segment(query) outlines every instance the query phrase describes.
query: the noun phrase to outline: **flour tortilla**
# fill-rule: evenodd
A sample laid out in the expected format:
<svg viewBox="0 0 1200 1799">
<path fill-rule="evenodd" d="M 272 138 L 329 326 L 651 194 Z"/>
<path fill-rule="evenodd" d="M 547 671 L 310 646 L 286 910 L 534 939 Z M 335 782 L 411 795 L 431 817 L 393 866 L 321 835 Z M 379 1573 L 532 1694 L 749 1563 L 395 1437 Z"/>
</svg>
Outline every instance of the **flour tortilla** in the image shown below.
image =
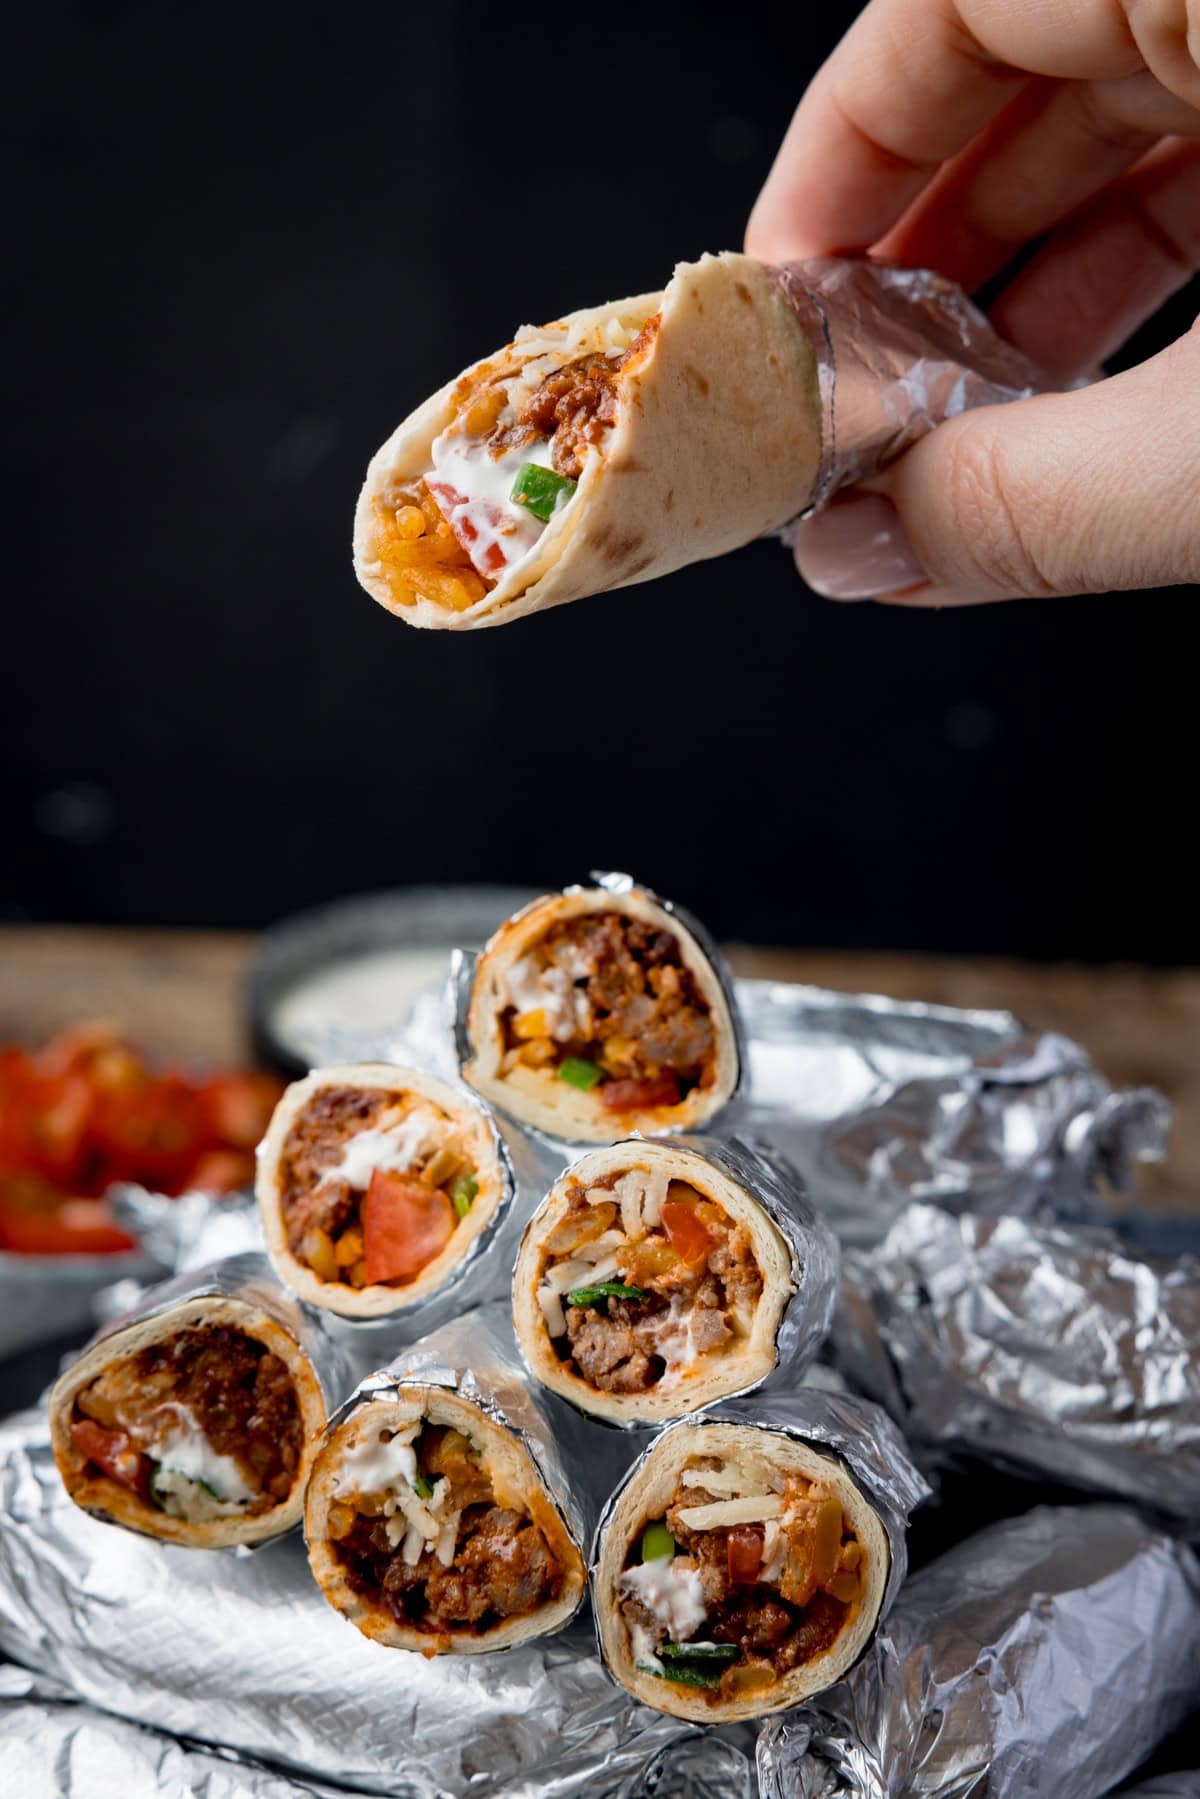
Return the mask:
<svg viewBox="0 0 1200 1799">
<path fill-rule="evenodd" d="M 821 405 L 815 356 L 807 336 L 760 263 L 729 252 L 678 265 L 666 290 L 570 314 L 554 325 L 532 330 L 445 386 L 398 427 L 370 463 L 355 518 L 354 552 L 357 577 L 373 598 L 415 626 L 461 630 L 496 624 L 591 594 L 651 579 L 689 563 L 720 555 L 787 523 L 812 500 L 821 460 Z M 661 308 L 661 324 L 651 343 L 622 369 L 618 412 L 600 454 L 588 458 L 573 502 L 554 517 L 528 557 L 471 607 L 457 613 L 416 597 L 410 605 L 397 602 L 372 548 L 375 503 L 430 472 L 432 443 L 453 417 L 458 386 L 481 370 L 509 373 L 548 351 L 565 361 L 600 344 L 594 332 L 615 320 L 635 333 Z"/>
<path fill-rule="evenodd" d="M 558 1179 L 528 1223 L 518 1252 L 513 1279 L 513 1312 L 516 1335 L 527 1365 L 541 1383 L 592 1416 L 623 1425 L 663 1423 L 760 1385 L 777 1365 L 776 1334 L 787 1303 L 795 1288 L 791 1254 L 779 1231 L 753 1195 L 700 1153 L 665 1142 L 633 1140 L 588 1153 Z M 660 1167 L 670 1178 L 690 1183 L 747 1228 L 764 1284 L 750 1336 L 712 1354 L 665 1391 L 659 1386 L 641 1395 L 598 1391 L 557 1357 L 537 1295 L 546 1242 L 568 1210 L 568 1190 L 576 1184 L 586 1187 L 612 1175 L 634 1167 Z"/>
<path fill-rule="evenodd" d="M 593 1598 L 602 1651 L 610 1672 L 634 1697 L 673 1716 L 705 1724 L 739 1721 L 795 1706 L 835 1683 L 854 1663 L 872 1636 L 883 1601 L 890 1565 L 890 1551 L 885 1527 L 850 1476 L 836 1459 L 779 1431 L 715 1421 L 703 1424 L 680 1424 L 668 1429 L 632 1471 L 607 1522 L 601 1528 L 593 1577 Z M 827 1485 L 840 1502 L 848 1522 L 867 1552 L 867 1578 L 864 1592 L 846 1627 L 828 1650 L 781 1679 L 769 1690 L 739 1701 L 713 1702 L 703 1693 L 636 1669 L 619 1606 L 619 1578 L 647 1522 L 662 1518 L 676 1490 L 683 1467 L 694 1456 L 716 1457 L 753 1479 L 757 1467 L 798 1473 Z"/>
<path fill-rule="evenodd" d="M 279 1276 L 302 1301 L 349 1318 L 378 1318 L 399 1313 L 425 1299 L 444 1284 L 486 1228 L 506 1195 L 507 1182 L 492 1122 L 470 1095 L 436 1078 L 413 1069 L 385 1064 L 366 1063 L 326 1067 L 289 1086 L 276 1108 L 258 1154 L 256 1191 L 268 1252 Z M 401 1286 L 378 1284 L 356 1289 L 347 1283 L 323 1281 L 290 1250 L 284 1217 L 281 1160 L 290 1129 L 314 1095 L 327 1088 L 351 1088 L 423 1095 L 455 1121 L 475 1160 L 478 1191 L 465 1218 L 459 1220 L 444 1250 L 411 1281 Z"/>
<path fill-rule="evenodd" d="M 487 1416 L 475 1403 L 441 1386 L 405 1385 L 397 1397 L 379 1395 L 356 1407 L 327 1434 L 316 1457 L 305 1506 L 305 1531 L 311 1570 L 325 1598 L 366 1636 L 386 1646 L 429 1653 L 477 1654 L 507 1648 L 562 1628 L 578 1610 L 586 1590 L 586 1568 L 579 1546 L 568 1531 L 531 1458 L 515 1436 Z M 353 1589 L 329 1536 L 329 1515 L 342 1457 L 385 1429 L 396 1430 L 418 1418 L 459 1430 L 480 1448 L 500 1506 L 527 1514 L 540 1528 L 565 1572 L 560 1598 L 525 1616 L 504 1620 L 482 1634 L 470 1629 L 440 1637 L 398 1622 L 389 1609 Z"/>
<path fill-rule="evenodd" d="M 505 922 L 478 955 L 467 1015 L 467 1032 L 473 1052 L 463 1069 L 464 1079 L 488 1101 L 525 1124 L 571 1143 L 609 1143 L 635 1129 L 647 1135 L 702 1129 L 734 1095 L 740 1074 L 737 1034 L 721 980 L 704 950 L 679 918 L 656 902 L 645 890 L 636 887 L 625 893 L 602 888 L 576 889 L 540 899 Z M 716 1071 L 711 1086 L 694 1088 L 678 1105 L 615 1115 L 602 1104 L 599 1089 L 583 1092 L 552 1072 L 519 1065 L 505 1075 L 500 1066 L 505 1050 L 500 1018 L 509 1003 L 502 984 L 505 973 L 557 923 L 589 913 L 618 912 L 676 936 L 684 965 L 691 971 L 712 1015 L 716 1041 Z"/>
<path fill-rule="evenodd" d="M 304 1491 L 320 1435 L 326 1423 L 326 1405 L 315 1369 L 295 1338 L 272 1316 L 247 1300 L 201 1295 L 106 1336 L 86 1350 L 57 1381 L 49 1397 L 49 1427 L 55 1459 L 68 1494 L 77 1505 L 99 1517 L 153 1537 L 195 1548 L 218 1548 L 262 1542 L 282 1534 L 301 1521 Z M 143 1349 L 194 1327 L 233 1326 L 259 1341 L 287 1365 L 293 1381 L 303 1429 L 303 1454 L 288 1498 L 255 1515 L 233 1515 L 196 1522 L 172 1517 L 104 1476 L 91 1473 L 72 1442 L 69 1430 L 76 1395 L 114 1362 L 135 1356 Z"/>
</svg>

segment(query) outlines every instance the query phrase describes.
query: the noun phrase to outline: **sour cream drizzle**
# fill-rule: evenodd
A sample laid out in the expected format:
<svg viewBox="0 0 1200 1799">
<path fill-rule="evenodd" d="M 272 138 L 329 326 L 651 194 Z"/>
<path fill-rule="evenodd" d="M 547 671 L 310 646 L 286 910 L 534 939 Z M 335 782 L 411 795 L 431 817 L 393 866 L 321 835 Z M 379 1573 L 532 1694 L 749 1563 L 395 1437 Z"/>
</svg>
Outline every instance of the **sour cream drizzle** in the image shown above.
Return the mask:
<svg viewBox="0 0 1200 1799">
<path fill-rule="evenodd" d="M 546 528 L 542 520 L 511 498 L 512 488 L 524 463 L 552 468 L 550 442 L 539 439 L 494 458 L 483 441 L 464 437 L 461 433 L 444 432 L 432 445 L 433 474 L 426 479 L 443 513 L 479 574 L 494 576 L 501 570 L 513 567 L 530 552 Z"/>
</svg>

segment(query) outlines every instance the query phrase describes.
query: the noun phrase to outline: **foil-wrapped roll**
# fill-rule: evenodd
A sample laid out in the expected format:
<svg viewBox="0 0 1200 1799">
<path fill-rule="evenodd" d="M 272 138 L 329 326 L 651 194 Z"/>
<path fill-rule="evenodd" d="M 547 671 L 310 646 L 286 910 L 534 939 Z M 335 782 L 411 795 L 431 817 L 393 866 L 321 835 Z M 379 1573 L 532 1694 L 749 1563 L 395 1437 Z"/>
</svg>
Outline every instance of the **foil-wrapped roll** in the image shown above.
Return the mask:
<svg viewBox="0 0 1200 1799">
<path fill-rule="evenodd" d="M 719 949 L 702 925 L 685 910 L 622 873 L 593 871 L 590 886 L 571 886 L 536 901 L 502 923 L 477 956 L 457 951 L 451 973 L 456 1050 L 463 1079 L 565 1161 L 570 1148 L 614 1141 L 635 1131 L 652 1135 L 730 1126 L 746 1063 L 746 1047 L 732 980 Z M 596 967 L 603 973 L 605 952 L 630 955 L 621 933 L 649 933 L 651 953 L 682 992 L 686 1029 L 676 1033 L 685 1064 L 676 1068 L 670 1025 L 657 1021 L 658 995 L 650 986 L 625 1010 L 624 1031 L 605 1040 L 610 1050 L 654 1031 L 662 1041 L 645 1056 L 663 1090 L 654 1095 L 655 1079 L 629 1078 L 620 1059 L 611 1068 L 563 1051 L 577 1035 L 589 1036 L 595 1023 L 576 1021 L 575 984 Z M 504 1018 L 512 1010 L 518 1019 L 540 1019 L 545 1027 L 530 1045 L 549 1058 L 544 1064 L 509 1063 Z M 576 957 L 541 966 L 538 959 L 548 935 L 594 928 L 609 923 L 609 939 L 594 948 L 571 945 Z M 627 1092 L 628 1104 L 616 1110 L 607 1103 L 617 1091 Z M 645 1069 L 635 1056 L 627 1070 Z"/>
<path fill-rule="evenodd" d="M 857 1659 L 894 1600 L 905 1575 L 908 1515 L 929 1493 L 891 1419 L 872 1403 L 806 1387 L 732 1400 L 669 1426 L 643 1452 L 605 1506 L 594 1542 L 592 1589 L 599 1649 L 613 1677 L 645 1703 L 698 1723 L 734 1723 L 785 1707 L 833 1682 Z"/>
<path fill-rule="evenodd" d="M 290 1531 L 300 1520 L 305 1489 L 320 1433 L 350 1381 L 344 1353 L 279 1283 L 265 1257 L 246 1253 L 151 1288 L 132 1310 L 107 1325 L 60 1376 L 49 1396 L 48 1417 L 55 1457 L 67 1491 L 82 1509 L 146 1535 L 192 1547 L 246 1547 Z"/>
<path fill-rule="evenodd" d="M 938 424 L 969 409 L 1028 397 L 1046 388 L 1045 377 L 1029 359 L 1001 338 L 959 286 L 935 271 L 910 269 L 874 260 L 821 257 L 767 268 L 768 275 L 808 334 L 816 354 L 823 412 L 821 465 L 810 506 L 820 506 L 838 490 L 877 473 Z"/>
<path fill-rule="evenodd" d="M 1160 1534 L 1131 1509 L 1098 1505 L 1037 1509 L 967 1539 L 909 1580 L 867 1654 L 839 1685 L 803 1708 L 767 1722 L 759 1739 L 758 1766 L 762 1799 L 886 1799 L 917 1792 L 925 1799 L 953 1799 L 985 1788 L 990 1799 L 1098 1799 L 1137 1767 L 1194 1706 L 1200 1653 L 1200 1568 L 1193 1550 Z"/>
<path fill-rule="evenodd" d="M 762 1145 L 695 1135 L 656 1140 L 636 1137 L 586 1154 L 561 1174 L 526 1227 L 513 1274 L 513 1318 L 525 1363 L 546 1387 L 604 1423 L 628 1428 L 660 1423 L 762 1385 L 770 1377 L 798 1379 L 825 1340 L 837 1295 L 838 1248 L 831 1230 L 810 1203 L 800 1175 Z M 593 1298 L 571 1302 L 571 1293 L 590 1289 Z M 572 1344 L 572 1355 L 559 1356 L 564 1339 Z M 603 1291 L 626 1281 L 625 1293 Z"/>
<path fill-rule="evenodd" d="M 297 1536 L 272 1543 L 250 1558 L 202 1556 L 108 1529 L 71 1506 L 56 1475 L 43 1417 L 30 1413 L 0 1426 L 0 1651 L 53 1680 L 85 1704 L 194 1742 L 214 1744 L 314 1782 L 400 1799 L 510 1799 L 513 1795 L 629 1799 L 644 1791 L 648 1772 L 669 1771 L 677 1753 L 694 1766 L 696 1733 L 637 1704 L 610 1683 L 593 1652 L 591 1627 L 581 1618 L 563 1632 L 497 1656 L 405 1658 L 402 1680 L 395 1661 L 349 1627 L 320 1599 Z M 712 1796 L 733 1791 L 734 1748 L 715 1753 Z M 704 1794 L 701 1782 L 655 1790 Z"/>
<path fill-rule="evenodd" d="M 563 1629 L 579 1610 L 586 1592 L 586 1547 L 596 1512 L 595 1492 L 605 1487 L 604 1454 L 583 1438 L 580 1426 L 537 1389 L 515 1350 L 509 1306 L 495 1304 L 446 1325 L 363 1382 L 330 1421 L 314 1465 L 306 1502 L 305 1527 L 312 1574 L 329 1603 L 370 1639 L 400 1649 L 469 1655 L 499 1650 Z"/>
<path fill-rule="evenodd" d="M 966 1455 L 1031 1475 L 1123 1497 L 1191 1522 L 1200 1521 L 1200 1259 L 1185 1255 L 1169 1263 L 1139 1256 L 1107 1232 L 1033 1223 L 1027 1219 L 956 1217 L 934 1207 L 916 1205 L 903 1214 L 876 1252 L 848 1258 L 831 1346 L 834 1363 L 851 1382 L 887 1406 L 921 1452 L 937 1459 Z"/>
</svg>

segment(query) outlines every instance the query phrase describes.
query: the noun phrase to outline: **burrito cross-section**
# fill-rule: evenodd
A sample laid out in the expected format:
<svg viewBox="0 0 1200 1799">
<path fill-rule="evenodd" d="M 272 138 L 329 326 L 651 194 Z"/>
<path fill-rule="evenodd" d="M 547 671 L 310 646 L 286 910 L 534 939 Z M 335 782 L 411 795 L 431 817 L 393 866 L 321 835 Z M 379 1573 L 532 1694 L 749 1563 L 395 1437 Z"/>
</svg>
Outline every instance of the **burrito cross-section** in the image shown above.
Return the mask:
<svg viewBox="0 0 1200 1799">
<path fill-rule="evenodd" d="M 743 1424 L 711 1422 L 671 1426 L 636 1466 L 600 1534 L 593 1595 L 602 1650 L 611 1673 L 638 1699 L 676 1716 L 706 1723 L 732 1721 L 790 1707 L 834 1682 L 854 1662 L 872 1632 L 887 1587 L 890 1553 L 886 1529 L 840 1461 L 785 1433 Z"/>
<path fill-rule="evenodd" d="M 469 1049 L 463 1076 L 484 1097 L 523 1123 L 570 1142 L 611 1142 L 635 1129 L 645 1134 L 700 1129 L 726 1105 L 739 1085 L 740 1053 L 731 1000 L 715 960 L 679 916 L 642 887 L 573 888 L 541 899 L 508 920 L 482 950 L 475 967 L 465 1023 Z"/>
<path fill-rule="evenodd" d="M 305 1481 L 327 1412 L 318 1375 L 299 1341 L 263 1308 L 238 1298 L 209 1295 L 192 1298 L 104 1335 L 60 1378 L 50 1396 L 50 1427 L 56 1462 L 70 1497 L 82 1508 L 149 1535 L 193 1547 L 217 1548 L 262 1541 L 282 1533 L 300 1521 Z"/>
<path fill-rule="evenodd" d="M 816 357 L 808 336 L 762 264 L 729 253 L 678 266 L 666 290 L 577 312 L 543 327 L 525 327 L 501 351 L 465 371 L 407 418 L 372 459 L 359 502 L 353 535 L 356 572 L 365 589 L 386 608 L 418 627 L 462 629 L 495 624 L 590 594 L 645 580 L 696 560 L 721 554 L 789 521 L 811 501 L 820 466 L 822 428 Z"/>
<path fill-rule="evenodd" d="M 472 1096 L 424 1073 L 385 1064 L 355 1064 L 322 1069 L 286 1089 L 259 1152 L 256 1187 L 268 1250 L 280 1275 L 301 1299 L 346 1317 L 379 1318 L 402 1310 L 442 1289 L 476 1247 L 510 1197 L 507 1169 L 491 1119 Z"/>
<path fill-rule="evenodd" d="M 317 1457 L 306 1503 L 306 1533 L 312 1572 L 326 1598 L 367 1636 L 387 1646 L 423 1652 L 469 1654 L 505 1648 L 561 1627 L 577 1611 L 587 1585 L 584 1560 L 519 1435 L 488 1415 L 478 1403 L 442 1386 L 412 1384 L 369 1398 L 332 1427 Z"/>
<path fill-rule="evenodd" d="M 635 1425 L 674 1418 L 761 1383 L 775 1368 L 778 1327 L 797 1284 L 791 1250 L 762 1204 L 712 1157 L 673 1142 L 636 1139 L 588 1153 L 557 1181 L 525 1229 L 514 1272 L 514 1324 L 525 1360 L 541 1382 L 588 1413 L 615 1423 Z"/>
</svg>

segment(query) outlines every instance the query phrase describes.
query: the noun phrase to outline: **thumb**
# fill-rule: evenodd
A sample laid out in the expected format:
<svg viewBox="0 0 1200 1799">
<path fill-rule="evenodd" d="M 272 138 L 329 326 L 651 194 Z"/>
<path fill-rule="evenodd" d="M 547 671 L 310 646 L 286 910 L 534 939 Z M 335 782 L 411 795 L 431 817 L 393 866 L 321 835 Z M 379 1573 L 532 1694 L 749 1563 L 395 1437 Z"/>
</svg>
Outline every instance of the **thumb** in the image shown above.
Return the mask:
<svg viewBox="0 0 1200 1799">
<path fill-rule="evenodd" d="M 928 434 L 865 490 L 846 493 L 800 528 L 794 545 L 798 569 L 814 591 L 833 598 L 882 598 L 913 605 L 961 604 L 1024 596 L 1064 595 L 1200 581 L 1200 318 L 1184 337 L 1139 367 L 1073 393 L 1047 395 L 963 414 Z"/>
</svg>

